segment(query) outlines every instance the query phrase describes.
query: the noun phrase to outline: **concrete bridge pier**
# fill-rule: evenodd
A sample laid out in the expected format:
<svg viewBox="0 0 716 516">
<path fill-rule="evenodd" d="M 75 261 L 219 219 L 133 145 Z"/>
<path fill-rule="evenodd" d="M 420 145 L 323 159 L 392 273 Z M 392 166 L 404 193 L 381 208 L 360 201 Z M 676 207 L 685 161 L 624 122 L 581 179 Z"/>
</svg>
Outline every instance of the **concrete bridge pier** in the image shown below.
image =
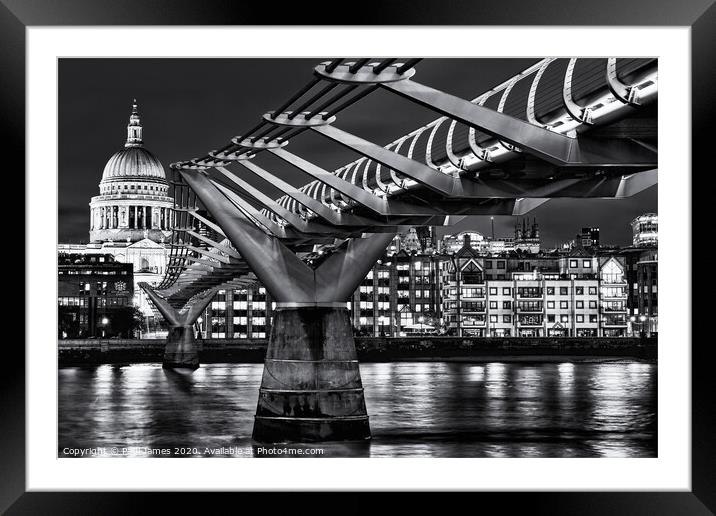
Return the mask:
<svg viewBox="0 0 716 516">
<path fill-rule="evenodd" d="M 283 308 L 276 311 L 264 366 L 253 432 L 253 439 L 263 442 L 299 441 L 306 442 L 369 439 L 370 435 L 369 421 L 348 311 L 344 305 L 339 307 Z"/>
<path fill-rule="evenodd" d="M 277 303 L 266 356 L 252 438 L 260 442 L 310 442 L 370 439 L 370 429 L 354 341 L 346 304 L 349 298 L 393 238 L 391 233 L 364 234 L 362 238 L 349 238 L 315 267 L 308 266 L 277 238 L 258 228 L 215 186 L 203 172 L 196 170 L 181 170 L 181 174 L 232 243 Z"/>
<path fill-rule="evenodd" d="M 165 299 L 160 296 L 145 282 L 138 285 L 145 291 L 152 302 L 168 323 L 170 327 L 167 338 L 163 359 L 163 368 L 197 369 L 200 365 L 197 346 L 194 334 L 193 325 L 206 307 L 211 301 L 216 293 L 217 289 L 211 289 L 192 299 L 193 303 L 180 312 L 170 305 Z"/>
<path fill-rule="evenodd" d="M 163 367 L 168 368 L 184 368 L 197 369 L 200 364 L 194 334 L 193 326 L 171 326 L 168 333 L 163 359 Z"/>
</svg>

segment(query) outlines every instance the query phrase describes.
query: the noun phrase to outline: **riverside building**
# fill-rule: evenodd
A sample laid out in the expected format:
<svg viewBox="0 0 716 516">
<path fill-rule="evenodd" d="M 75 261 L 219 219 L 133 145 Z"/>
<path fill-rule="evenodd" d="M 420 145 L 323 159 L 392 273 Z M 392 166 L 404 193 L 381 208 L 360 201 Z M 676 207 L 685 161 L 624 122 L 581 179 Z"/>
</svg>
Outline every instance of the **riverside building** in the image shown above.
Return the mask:
<svg viewBox="0 0 716 516">
<path fill-rule="evenodd" d="M 95 254 L 91 255 L 63 253 L 58 255 L 58 338 L 69 338 L 106 337 L 116 335 L 129 337 L 131 330 L 133 287 L 133 265 L 116 261 L 111 254 Z"/>
<path fill-rule="evenodd" d="M 154 308 L 137 284 L 143 281 L 155 286 L 163 278 L 168 261 L 173 220 L 173 199 L 169 194 L 169 186 L 164 169 L 159 159 L 144 146 L 143 129 L 137 104 L 135 99 L 130 115 L 124 147 L 111 156 L 104 167 L 99 185 L 99 195 L 92 197 L 89 203 L 89 244 L 58 244 L 58 253 L 66 253 L 90 255 L 111 255 L 116 262 L 131 264 L 133 272 L 133 302 L 144 314 L 149 327 L 156 316 Z"/>
<path fill-rule="evenodd" d="M 627 286 L 624 262 L 615 256 L 598 257 L 590 255 L 581 246 L 567 256 L 526 257 L 507 259 L 480 255 L 470 244 L 467 236 L 463 248 L 448 260 L 442 276 L 442 300 L 444 324 L 448 333 L 457 336 L 533 337 L 554 336 L 627 336 Z"/>
<path fill-rule="evenodd" d="M 455 252 L 455 236 L 442 240 L 442 254 L 424 247 L 417 232 L 409 231 L 397 237 L 361 283 L 347 303 L 355 333 L 359 335 L 396 337 L 417 334 L 440 334 L 481 337 L 610 337 L 631 336 L 641 323 L 640 315 L 652 318 L 645 326 L 656 332 L 656 269 L 655 250 L 641 248 L 609 249 L 585 248 L 579 238 L 567 252 L 529 252 L 491 253 L 484 237 L 476 232 L 461 232 L 462 244 Z M 270 331 L 274 303 L 259 285 L 251 289 L 219 293 L 200 322 L 202 335 L 215 338 L 264 338 Z"/>
</svg>

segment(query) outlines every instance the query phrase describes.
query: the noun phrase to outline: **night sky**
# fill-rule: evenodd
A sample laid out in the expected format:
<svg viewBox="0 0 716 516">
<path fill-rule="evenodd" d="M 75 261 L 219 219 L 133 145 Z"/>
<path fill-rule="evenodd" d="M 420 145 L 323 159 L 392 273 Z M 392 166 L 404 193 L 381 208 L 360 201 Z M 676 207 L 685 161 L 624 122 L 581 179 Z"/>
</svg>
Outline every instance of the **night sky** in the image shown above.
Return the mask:
<svg viewBox="0 0 716 516">
<path fill-rule="evenodd" d="M 59 243 L 87 242 L 89 227 L 89 199 L 96 194 L 104 165 L 112 154 L 123 147 L 133 97 L 137 99 L 142 122 L 145 147 L 158 157 L 167 171 L 170 163 L 204 155 L 207 151 L 219 148 L 257 123 L 263 113 L 275 109 L 312 78 L 312 66 L 331 58 L 307 59 L 60 59 L 59 69 Z M 657 190 L 656 186 L 626 200 L 551 200 L 527 215 L 540 223 L 543 245 L 549 246 L 572 238 L 584 226 L 600 226 L 602 243 L 626 245 L 631 242 L 630 220 L 645 212 L 657 212 Z M 335 126 L 383 145 L 437 118 L 438 114 L 380 89 L 339 114 Z M 415 80 L 470 100 L 533 64 L 536 59 L 426 59 L 416 66 Z M 291 141 L 286 149 L 332 171 L 360 156 L 316 134 L 305 132 Z M 296 186 L 305 184 L 310 178 L 276 158 L 262 153 L 254 159 L 256 163 Z M 439 234 L 472 229 L 490 235 L 490 217 L 470 217 L 449 228 L 441 228 Z M 508 216 L 495 217 L 495 236 L 511 236 L 516 219 Z M 275 198 L 281 193 L 245 172 L 241 177 Z M 235 164 L 229 169 L 240 170 Z"/>
</svg>

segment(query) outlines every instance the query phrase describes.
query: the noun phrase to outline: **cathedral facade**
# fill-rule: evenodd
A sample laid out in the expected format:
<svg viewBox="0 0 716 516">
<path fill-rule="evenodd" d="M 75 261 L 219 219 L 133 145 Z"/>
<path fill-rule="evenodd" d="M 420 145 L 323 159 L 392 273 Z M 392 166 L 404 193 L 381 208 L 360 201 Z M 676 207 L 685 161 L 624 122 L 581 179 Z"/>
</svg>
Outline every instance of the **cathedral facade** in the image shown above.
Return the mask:
<svg viewBox="0 0 716 516">
<path fill-rule="evenodd" d="M 169 257 L 174 200 L 169 194 L 169 184 L 163 166 L 157 157 L 144 147 L 143 130 L 137 104 L 135 99 L 127 127 L 127 137 L 124 147 L 111 156 L 104 167 L 99 187 L 99 195 L 92 197 L 89 204 L 89 244 L 60 244 L 57 251 L 63 253 L 112 254 L 117 262 L 132 263 L 134 272 L 134 304 L 142 310 L 146 317 L 154 317 L 153 308 L 138 283 L 144 281 L 150 284 L 158 284 L 164 275 Z"/>
</svg>

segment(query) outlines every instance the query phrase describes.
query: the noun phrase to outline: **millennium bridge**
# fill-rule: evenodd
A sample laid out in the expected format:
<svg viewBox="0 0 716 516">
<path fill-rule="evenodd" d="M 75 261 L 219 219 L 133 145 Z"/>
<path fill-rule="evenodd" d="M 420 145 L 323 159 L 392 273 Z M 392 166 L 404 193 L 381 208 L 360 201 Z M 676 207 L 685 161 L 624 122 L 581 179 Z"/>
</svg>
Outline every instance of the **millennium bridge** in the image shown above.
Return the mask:
<svg viewBox="0 0 716 516">
<path fill-rule="evenodd" d="M 468 215 L 521 215 L 554 198 L 626 198 L 657 184 L 657 59 L 632 58 L 546 58 L 469 101 L 418 82 L 420 59 L 358 58 L 329 60 L 306 72 L 307 85 L 264 114 L 257 124 L 218 149 L 171 165 L 175 212 L 170 263 L 163 281 L 155 288 L 141 285 L 170 327 L 164 355 L 165 368 L 199 368 L 193 325 L 218 290 L 240 288 L 260 281 L 277 303 L 266 355 L 252 438 L 261 442 L 369 439 L 370 428 L 346 302 L 398 231 L 410 226 L 447 226 Z M 434 111 L 439 118 L 382 146 L 340 129 L 340 114 L 379 88 Z M 288 150 L 288 144 L 303 132 L 319 133 L 327 145 L 341 145 L 361 157 L 334 170 L 324 169 Z M 305 175 L 308 182 L 297 188 L 271 173 L 272 163 L 285 162 Z M 275 200 L 245 180 L 251 174 L 284 194 Z M 384 114 L 375 113 L 376 125 Z M 299 415 L 291 408 L 302 407 Z"/>
</svg>

